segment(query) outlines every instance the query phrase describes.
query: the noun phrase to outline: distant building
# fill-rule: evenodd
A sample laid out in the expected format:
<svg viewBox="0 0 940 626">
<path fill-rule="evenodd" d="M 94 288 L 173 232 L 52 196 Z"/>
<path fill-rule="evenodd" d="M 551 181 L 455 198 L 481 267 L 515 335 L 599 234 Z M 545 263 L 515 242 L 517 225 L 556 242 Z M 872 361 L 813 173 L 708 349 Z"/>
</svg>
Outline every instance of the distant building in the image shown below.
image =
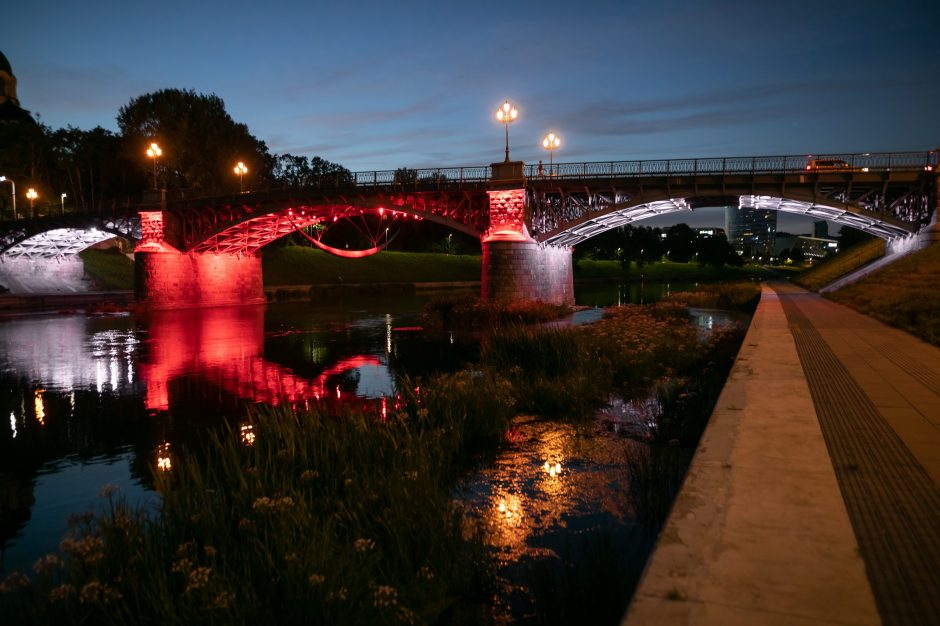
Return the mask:
<svg viewBox="0 0 940 626">
<path fill-rule="evenodd" d="M 821 258 L 838 252 L 838 241 L 833 239 L 804 236 L 798 236 L 796 243 L 796 247 L 801 250 L 806 257 Z"/>
<path fill-rule="evenodd" d="M 755 258 L 763 256 L 769 256 L 773 253 L 777 221 L 777 212 L 773 210 L 756 209 L 744 207 L 725 207 L 725 229 L 729 243 L 737 253 L 746 258 Z"/>
<path fill-rule="evenodd" d="M 796 243 L 797 235 L 785 232 L 779 232 L 775 234 L 774 252 L 774 256 L 778 256 L 785 250 L 792 249 Z"/>
<path fill-rule="evenodd" d="M 828 224 L 824 219 L 819 221 L 813 221 L 813 236 L 817 238 L 829 238 L 828 228 Z"/>
</svg>

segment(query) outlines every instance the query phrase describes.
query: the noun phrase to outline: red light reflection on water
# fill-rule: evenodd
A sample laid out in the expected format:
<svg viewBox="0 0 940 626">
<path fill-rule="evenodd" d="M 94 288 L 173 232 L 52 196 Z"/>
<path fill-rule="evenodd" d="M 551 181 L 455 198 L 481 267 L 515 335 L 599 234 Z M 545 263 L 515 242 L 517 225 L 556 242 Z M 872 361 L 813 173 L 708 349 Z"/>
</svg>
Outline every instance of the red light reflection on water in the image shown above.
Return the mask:
<svg viewBox="0 0 940 626">
<path fill-rule="evenodd" d="M 156 411 L 169 409 L 169 384 L 174 378 L 194 373 L 213 382 L 234 396 L 255 402 L 276 405 L 285 403 L 296 406 L 308 406 L 308 401 L 343 396 L 339 386 L 329 383 L 331 379 L 348 371 L 367 366 L 379 366 L 383 363 L 373 355 L 359 355 L 343 358 L 321 372 L 313 379 L 297 376 L 290 369 L 267 360 L 263 357 L 264 339 L 264 308 L 252 306 L 181 311 L 161 311 L 151 313 L 147 320 L 149 335 L 148 356 L 140 363 L 140 371 L 147 388 L 145 402 L 147 409 Z"/>
</svg>

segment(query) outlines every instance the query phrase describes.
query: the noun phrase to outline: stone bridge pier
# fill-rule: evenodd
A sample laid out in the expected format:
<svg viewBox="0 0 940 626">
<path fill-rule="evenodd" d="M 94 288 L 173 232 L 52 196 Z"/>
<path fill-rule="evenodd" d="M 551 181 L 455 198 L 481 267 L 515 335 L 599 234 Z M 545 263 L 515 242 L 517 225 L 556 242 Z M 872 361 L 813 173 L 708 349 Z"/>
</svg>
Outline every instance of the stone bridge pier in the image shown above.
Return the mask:
<svg viewBox="0 0 940 626">
<path fill-rule="evenodd" d="M 181 237 L 179 225 L 171 213 L 166 211 L 140 211 L 141 227 L 141 240 L 135 251 L 135 295 L 138 302 L 149 309 L 169 309 L 254 304 L 265 303 L 260 256 L 252 253 L 239 254 L 182 252 L 180 248 Z"/>
<path fill-rule="evenodd" d="M 482 297 L 484 301 L 508 303 L 538 300 L 553 304 L 574 304 L 572 257 L 572 248 L 540 244 L 529 235 L 526 225 L 526 212 L 522 162 L 504 162 L 492 164 L 494 184 L 486 191 L 489 198 L 489 227 L 482 237 Z"/>
</svg>

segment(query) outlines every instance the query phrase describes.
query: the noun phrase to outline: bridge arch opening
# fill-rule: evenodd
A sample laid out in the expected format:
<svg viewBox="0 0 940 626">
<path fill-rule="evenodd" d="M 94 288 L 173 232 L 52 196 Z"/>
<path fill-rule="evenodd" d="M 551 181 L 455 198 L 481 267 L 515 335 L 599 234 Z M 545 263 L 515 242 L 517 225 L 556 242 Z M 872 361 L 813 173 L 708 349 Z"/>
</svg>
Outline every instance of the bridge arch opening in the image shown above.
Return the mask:
<svg viewBox="0 0 940 626">
<path fill-rule="evenodd" d="M 535 235 L 535 239 L 543 244 L 557 246 L 574 246 L 588 239 L 617 227 L 672 213 L 683 212 L 691 214 L 697 209 L 713 205 L 701 204 L 701 199 L 694 197 L 666 197 L 637 202 L 629 202 L 611 205 L 604 210 L 586 214 L 554 229 Z M 806 216 L 818 220 L 826 220 L 854 228 L 894 243 L 913 238 L 914 233 L 909 225 L 897 220 L 883 217 L 853 206 L 838 207 L 806 200 L 772 196 L 742 195 L 737 197 L 737 205 L 742 208 L 763 209 Z"/>
</svg>

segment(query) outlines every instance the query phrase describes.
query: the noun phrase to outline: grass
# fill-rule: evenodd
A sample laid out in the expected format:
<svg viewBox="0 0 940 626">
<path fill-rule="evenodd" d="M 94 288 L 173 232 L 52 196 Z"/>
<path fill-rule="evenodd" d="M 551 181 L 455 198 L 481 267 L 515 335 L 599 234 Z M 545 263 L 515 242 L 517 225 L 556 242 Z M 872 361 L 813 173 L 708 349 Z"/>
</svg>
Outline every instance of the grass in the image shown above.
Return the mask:
<svg viewBox="0 0 940 626">
<path fill-rule="evenodd" d="M 359 259 L 344 259 L 308 247 L 296 246 L 266 247 L 262 262 L 264 285 L 318 285 L 433 282 L 466 281 L 479 281 L 481 274 L 481 256 L 449 255 L 429 253 L 408 253 L 384 251 L 376 255 Z"/>
<path fill-rule="evenodd" d="M 883 256 L 885 252 L 884 240 L 876 238 L 858 244 L 838 253 L 832 257 L 821 261 L 812 267 L 791 278 L 793 282 L 808 289 L 815 291 L 827 285 L 842 276 L 862 266 Z"/>
<path fill-rule="evenodd" d="M 847 305 L 859 311 L 912 334 L 933 345 L 940 347 L 940 292 L 937 288 L 940 271 L 940 245 L 935 244 L 899 260 L 853 283 L 826 295 L 833 300 Z"/>
<path fill-rule="evenodd" d="M 134 262 L 116 248 L 110 248 L 103 250 L 89 248 L 79 253 L 84 265 L 85 271 L 95 282 L 99 288 L 107 290 L 134 290 Z"/>
<path fill-rule="evenodd" d="M 173 459 L 173 470 L 158 476 L 157 486 L 164 499 L 157 517 L 131 510 L 109 494 L 104 513 L 82 517 L 56 553 L 39 560 L 32 583 L 15 573 L 2 583 L 0 610 L 13 624 L 139 623 L 142 615 L 151 623 L 317 623 L 342 624 L 455 623 L 470 619 L 486 605 L 490 571 L 480 535 L 451 500 L 452 485 L 474 442 L 505 431 L 512 413 L 502 383 L 465 373 L 446 377 L 435 386 L 448 393 L 407 393 L 385 419 L 356 410 L 344 414 L 296 413 L 288 409 L 258 409 L 247 423 L 216 435 L 204 451 Z"/>
<path fill-rule="evenodd" d="M 428 303 L 423 312 L 424 324 L 429 328 L 450 330 L 455 329 L 488 329 L 513 324 L 531 324 L 555 320 L 571 312 L 570 306 L 545 303 L 541 301 L 530 301 L 518 303 L 502 304 L 482 301 L 478 296 L 463 295 L 439 298 Z"/>
<path fill-rule="evenodd" d="M 761 266 L 747 265 L 740 267 L 727 266 L 720 268 L 692 263 L 677 263 L 669 261 L 645 264 L 639 269 L 634 262 L 627 268 L 622 267 L 618 261 L 602 261 L 587 259 L 580 259 L 575 263 L 574 274 L 575 280 L 588 279 L 637 279 L 642 275 L 645 280 L 660 281 L 670 280 L 687 282 L 747 279 L 765 279 L 775 276 L 773 271 Z"/>
<path fill-rule="evenodd" d="M 262 267 L 264 284 L 271 288 L 274 299 L 306 297 L 306 293 L 273 290 L 279 286 L 445 282 L 479 282 L 481 275 L 481 256 L 449 255 L 434 253 L 412 253 L 384 251 L 377 255 L 360 259 L 344 259 L 304 246 L 269 246 L 263 250 Z M 575 266 L 575 280 L 644 278 L 650 280 L 705 281 L 764 278 L 771 276 L 770 270 L 756 266 L 715 268 L 696 264 L 664 262 L 625 269 L 616 261 L 595 261 L 582 258 Z M 134 285 L 134 262 L 113 249 L 99 250 L 88 249 L 81 253 L 86 272 L 104 289 L 132 290 Z"/>
</svg>

